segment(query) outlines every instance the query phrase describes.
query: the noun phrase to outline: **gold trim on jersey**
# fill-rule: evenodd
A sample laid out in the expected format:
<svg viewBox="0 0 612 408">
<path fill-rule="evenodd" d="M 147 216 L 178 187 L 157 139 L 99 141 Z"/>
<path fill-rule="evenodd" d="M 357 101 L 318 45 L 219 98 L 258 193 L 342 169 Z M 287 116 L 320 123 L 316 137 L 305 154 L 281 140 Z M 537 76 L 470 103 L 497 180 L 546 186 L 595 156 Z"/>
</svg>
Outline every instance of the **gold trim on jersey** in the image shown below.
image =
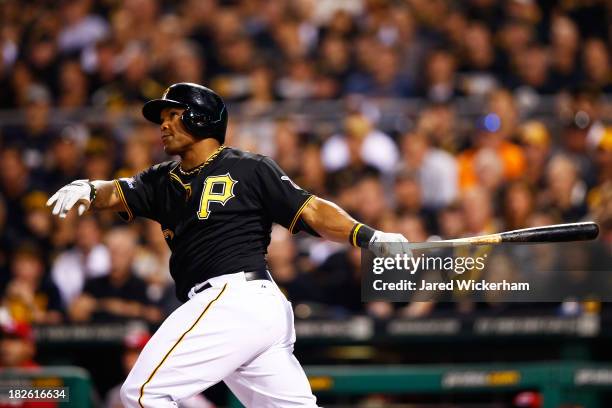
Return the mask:
<svg viewBox="0 0 612 408">
<path fill-rule="evenodd" d="M 173 173 L 174 169 L 178 168 L 178 164 L 176 167 L 169 172 L 170 177 L 180 183 L 181 187 L 186 191 L 187 195 L 186 199 L 187 201 L 191 197 L 192 191 L 191 185 L 183 183 L 183 182 L 177 174 Z"/>
<path fill-rule="evenodd" d="M 289 227 L 289 231 L 293 234 L 293 230 L 298 220 L 306 206 L 315 196 L 311 195 L 302 205 L 298 210 L 295 215 Z"/>
<path fill-rule="evenodd" d="M 175 343 L 165 355 L 159 364 L 155 368 L 147 380 L 141 387 L 138 402 L 141 408 L 145 408 L 144 407 L 141 401 L 144 395 L 144 389 L 146 385 L 150 383 L 154 376 L 165 361 L 171 353 L 180 343 L 189 332 L 192 331 L 199 322 L 204 316 L 213 304 L 222 296 L 225 291 L 227 287 L 227 282 L 223 287 L 220 293 L 210 302 L 208 304 L 199 316 L 195 321 L 178 339 Z"/>
<path fill-rule="evenodd" d="M 124 194 L 122 188 L 118 179 L 113 180 L 115 181 L 116 189 L 118 193 L 120 199 L 124 205 L 124 206 L 126 210 L 125 212 L 129 215 L 128 216 L 127 222 L 133 221 L 134 217 L 133 213 L 128 204 Z"/>
</svg>

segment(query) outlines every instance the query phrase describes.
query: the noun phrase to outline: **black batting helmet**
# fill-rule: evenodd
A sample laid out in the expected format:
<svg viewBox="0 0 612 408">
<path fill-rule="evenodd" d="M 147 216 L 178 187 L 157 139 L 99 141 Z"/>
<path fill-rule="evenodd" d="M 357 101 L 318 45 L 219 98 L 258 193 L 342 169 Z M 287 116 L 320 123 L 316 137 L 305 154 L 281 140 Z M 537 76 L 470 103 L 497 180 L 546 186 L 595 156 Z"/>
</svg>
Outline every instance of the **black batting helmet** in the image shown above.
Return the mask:
<svg viewBox="0 0 612 408">
<path fill-rule="evenodd" d="M 158 124 L 162 124 L 161 112 L 164 108 L 173 107 L 179 107 L 185 109 L 181 117 L 182 122 L 190 133 L 199 138 L 213 137 L 223 143 L 225 139 L 228 115 L 224 101 L 219 95 L 210 89 L 194 83 L 177 83 L 170 86 L 163 94 L 162 98 L 149 101 L 145 104 L 142 110 L 144 117 L 150 121 Z"/>
</svg>

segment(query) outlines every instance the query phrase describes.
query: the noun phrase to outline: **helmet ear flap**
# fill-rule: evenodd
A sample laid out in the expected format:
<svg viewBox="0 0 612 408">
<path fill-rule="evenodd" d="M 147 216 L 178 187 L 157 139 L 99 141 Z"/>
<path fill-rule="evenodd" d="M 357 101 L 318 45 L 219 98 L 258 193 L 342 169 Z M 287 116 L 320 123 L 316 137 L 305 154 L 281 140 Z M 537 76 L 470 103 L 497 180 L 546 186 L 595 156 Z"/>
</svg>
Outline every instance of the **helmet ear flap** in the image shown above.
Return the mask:
<svg viewBox="0 0 612 408">
<path fill-rule="evenodd" d="M 186 128 L 195 136 L 200 137 L 204 137 L 209 131 L 209 122 L 207 116 L 196 112 L 190 108 L 186 108 L 182 115 L 181 119 Z"/>
</svg>

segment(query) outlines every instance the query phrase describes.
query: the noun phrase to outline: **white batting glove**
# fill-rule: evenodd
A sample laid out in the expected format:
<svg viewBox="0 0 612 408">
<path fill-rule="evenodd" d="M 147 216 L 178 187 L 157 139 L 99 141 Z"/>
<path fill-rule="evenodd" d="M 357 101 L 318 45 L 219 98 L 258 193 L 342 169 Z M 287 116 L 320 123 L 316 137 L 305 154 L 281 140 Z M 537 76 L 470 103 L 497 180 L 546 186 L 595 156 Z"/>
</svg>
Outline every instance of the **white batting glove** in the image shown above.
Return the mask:
<svg viewBox="0 0 612 408">
<path fill-rule="evenodd" d="M 393 256 L 397 254 L 406 254 L 411 257 L 413 256 L 410 247 L 409 242 L 402 234 L 394 233 L 386 233 L 382 231 L 376 231 L 370 240 L 368 248 L 378 257 L 384 257 Z"/>
<path fill-rule="evenodd" d="M 89 180 L 83 179 L 81 180 L 76 180 L 58 190 L 54 195 L 50 197 L 46 204 L 49 207 L 55 203 L 52 211 L 53 215 L 59 216 L 61 218 L 65 218 L 67 214 L 74 205 L 78 203 L 78 214 L 81 215 L 88 209 L 91 203 L 91 198 L 92 189 Z"/>
</svg>

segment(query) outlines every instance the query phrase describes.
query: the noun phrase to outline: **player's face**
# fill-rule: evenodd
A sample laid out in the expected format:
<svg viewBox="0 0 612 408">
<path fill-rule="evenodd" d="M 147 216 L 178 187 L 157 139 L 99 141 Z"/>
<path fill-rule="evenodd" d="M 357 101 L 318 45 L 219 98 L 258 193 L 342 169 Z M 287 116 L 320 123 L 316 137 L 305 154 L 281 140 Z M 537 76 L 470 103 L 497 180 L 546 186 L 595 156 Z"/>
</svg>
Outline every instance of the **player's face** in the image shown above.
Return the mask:
<svg viewBox="0 0 612 408">
<path fill-rule="evenodd" d="M 197 140 L 193 136 L 188 133 L 181 120 L 181 116 L 184 110 L 181 108 L 166 108 L 162 110 L 161 115 L 162 122 L 161 126 L 162 144 L 163 142 L 165 152 L 171 155 L 180 155 L 190 148 Z"/>
</svg>

